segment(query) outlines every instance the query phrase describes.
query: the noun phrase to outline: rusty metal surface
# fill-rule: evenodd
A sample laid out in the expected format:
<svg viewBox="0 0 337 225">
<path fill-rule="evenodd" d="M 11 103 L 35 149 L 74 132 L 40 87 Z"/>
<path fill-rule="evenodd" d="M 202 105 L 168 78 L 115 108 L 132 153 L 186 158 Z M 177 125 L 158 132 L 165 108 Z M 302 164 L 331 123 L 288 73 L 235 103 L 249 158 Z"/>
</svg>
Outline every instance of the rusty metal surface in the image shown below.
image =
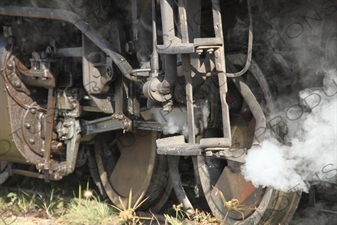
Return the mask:
<svg viewBox="0 0 337 225">
<path fill-rule="evenodd" d="M 20 79 L 17 73 L 17 69 L 14 56 L 11 56 L 8 61 L 7 66 L 7 74 L 8 80 L 13 87 L 18 91 L 26 93 L 27 95 L 31 95 L 32 94 L 30 90 L 28 89 L 26 84 Z"/>
<path fill-rule="evenodd" d="M 5 86 L 5 82 L 4 75 L 2 72 L 0 80 L 0 116 L 1 121 L 0 132 L 0 157 L 2 160 L 6 160 L 14 162 L 26 163 L 26 159 L 23 157 L 22 152 L 18 150 L 24 144 L 20 141 L 23 140 L 20 132 L 21 128 L 20 119 L 20 113 L 11 111 L 14 108 L 20 110 L 16 105 L 13 101 L 8 95 Z M 1 67 L 4 68 L 4 58 L 5 56 L 3 51 L 1 51 Z M 8 88 L 11 88 L 12 91 L 17 91 L 9 86 Z M 23 96 L 22 92 L 21 94 L 18 94 L 19 97 Z"/>
<path fill-rule="evenodd" d="M 16 67 L 16 69 L 20 77 L 24 82 L 26 84 L 37 87 L 52 88 L 56 86 L 56 80 L 53 73 L 49 70 L 50 64 L 51 63 L 47 61 L 48 67 L 44 68 L 41 68 L 41 70 L 35 70 L 29 69 L 22 63 L 21 63 L 19 59 L 15 57 L 14 59 Z"/>
<path fill-rule="evenodd" d="M 44 114 L 45 113 L 34 110 L 26 110 L 23 115 L 22 124 L 21 128 L 23 137 L 25 142 L 35 153 L 40 155 L 43 156 L 43 150 L 42 152 L 43 147 L 42 132 Z"/>
<path fill-rule="evenodd" d="M 255 188 L 252 183 L 245 180 L 243 176 L 240 172 L 231 172 L 229 168 L 225 167 L 221 175 L 218 180 L 214 186 L 218 188 L 224 195 L 227 201 L 234 199 L 238 200 L 240 205 L 245 206 L 242 212 L 246 219 L 255 209 L 260 203 L 262 199 L 264 192 L 264 188 Z M 214 188 L 211 194 L 214 202 L 218 208 L 220 210 L 224 213 L 227 213 L 227 209 L 224 206 L 224 204 L 219 197 Z M 243 219 L 241 213 L 235 211 L 231 211 L 228 215 L 230 218 L 240 220 L 238 219 Z"/>
</svg>

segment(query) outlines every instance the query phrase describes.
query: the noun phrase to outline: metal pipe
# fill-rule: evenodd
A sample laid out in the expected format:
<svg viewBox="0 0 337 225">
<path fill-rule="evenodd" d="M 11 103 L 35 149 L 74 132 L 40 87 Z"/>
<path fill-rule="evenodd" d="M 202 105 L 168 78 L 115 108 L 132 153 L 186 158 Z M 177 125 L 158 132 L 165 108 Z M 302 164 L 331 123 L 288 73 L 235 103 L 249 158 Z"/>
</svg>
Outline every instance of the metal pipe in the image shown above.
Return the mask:
<svg viewBox="0 0 337 225">
<path fill-rule="evenodd" d="M 98 32 L 92 27 L 83 19 L 75 13 L 67 10 L 59 9 L 35 8 L 29 7 L 7 6 L 2 6 L 0 9 L 0 15 L 5 16 L 15 16 L 35 18 L 50 19 L 64 21 L 68 22 L 72 24 L 76 27 L 104 52 L 111 57 L 113 61 L 121 71 L 126 78 L 133 81 L 138 82 L 142 82 L 142 79 L 137 77 L 131 76 L 132 70 L 131 66 L 123 56 L 119 54 L 111 44 Z"/>
<path fill-rule="evenodd" d="M 164 45 L 169 45 L 171 40 L 175 37 L 175 34 L 174 17 L 172 5 L 173 5 L 171 0 L 160 0 L 161 12 L 162 25 L 163 37 Z"/>
<path fill-rule="evenodd" d="M 251 64 L 252 59 L 253 43 L 253 22 L 252 15 L 251 11 L 250 0 L 247 0 L 247 4 L 249 19 L 250 21 L 248 35 L 248 42 L 247 55 L 247 59 L 244 67 L 241 71 L 233 73 L 226 73 L 227 77 L 237 77 L 242 75 L 247 72 Z"/>
<path fill-rule="evenodd" d="M 151 69 L 152 69 L 151 73 L 151 77 L 157 77 L 159 72 L 159 57 L 156 46 L 157 44 L 157 33 L 156 26 L 157 28 L 156 21 L 156 0 L 152 0 L 152 31 L 153 29 L 152 36 L 153 48 L 151 60 Z"/>
<path fill-rule="evenodd" d="M 243 80 L 241 77 L 234 77 L 236 78 L 232 78 L 232 79 L 246 102 L 248 105 L 256 121 L 256 125 L 255 127 L 253 143 L 252 145 L 261 145 L 261 141 L 263 143 L 266 130 L 266 119 L 262 109 L 260 105 L 257 101 L 254 95 L 248 86 Z"/>
<path fill-rule="evenodd" d="M 245 101 L 249 107 L 256 121 L 253 143 L 252 145 L 261 145 L 261 144 L 264 140 L 265 135 L 266 131 L 266 119 L 262 109 L 248 85 L 245 83 L 242 77 L 233 77 L 232 79 L 238 90 L 239 90 Z M 228 67 L 227 71 L 236 72 L 237 70 L 236 68 L 228 59 L 226 65 Z"/>
<path fill-rule="evenodd" d="M 172 43 L 171 42 L 175 37 L 174 15 L 173 12 L 172 4 L 171 0 L 162 0 L 160 1 L 161 11 L 162 23 L 163 37 L 164 45 L 168 46 Z M 176 80 L 177 74 L 177 66 L 176 68 L 177 60 L 177 56 L 175 55 L 166 55 L 165 58 L 165 74 L 164 79 L 159 88 L 159 92 L 163 94 L 171 93 L 170 92 L 171 88 L 174 84 Z"/>
</svg>

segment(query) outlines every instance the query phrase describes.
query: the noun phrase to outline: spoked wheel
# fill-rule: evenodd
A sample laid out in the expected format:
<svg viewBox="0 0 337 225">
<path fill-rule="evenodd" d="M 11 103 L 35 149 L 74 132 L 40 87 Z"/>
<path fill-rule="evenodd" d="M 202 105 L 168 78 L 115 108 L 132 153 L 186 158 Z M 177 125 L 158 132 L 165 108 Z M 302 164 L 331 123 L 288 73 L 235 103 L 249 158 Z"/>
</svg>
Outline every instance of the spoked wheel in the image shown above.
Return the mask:
<svg viewBox="0 0 337 225">
<path fill-rule="evenodd" d="M 113 203 L 121 208 L 120 198 L 127 206 L 130 191 L 132 191 L 132 207 L 144 192 L 144 198 L 148 198 L 144 204 L 139 208 L 144 209 L 150 208 L 152 212 L 158 211 L 165 203 L 170 194 L 171 188 L 170 180 L 168 174 L 167 161 L 166 157 L 156 155 L 156 146 L 157 132 L 147 131 L 142 131 L 135 133 L 127 133 L 117 132 L 114 134 L 111 133 L 98 137 L 95 142 L 95 153 L 96 161 L 102 184 L 108 196 Z"/>
<path fill-rule="evenodd" d="M 225 221 L 225 224 L 237 224 L 248 225 L 253 224 L 268 225 L 287 224 L 293 215 L 298 205 L 300 198 L 300 193 L 287 192 L 287 193 L 275 190 L 271 188 L 254 187 L 251 182 L 247 182 L 241 173 L 240 167 L 243 165 L 238 162 L 229 160 L 206 156 L 200 156 L 196 161 L 201 184 L 208 204 L 213 214 L 217 217 Z M 244 150 L 239 150 L 244 148 L 249 149 L 253 141 L 255 126 L 255 119 L 248 120 L 239 114 L 231 114 L 232 149 L 239 149 L 236 151 L 242 151 L 242 154 L 246 154 Z M 269 89 L 266 85 L 265 79 L 261 79 L 261 72 L 255 63 L 252 72 L 260 72 L 256 75 L 259 85 L 264 84 L 260 91 L 266 96 L 267 107 L 271 111 L 274 107 L 271 102 Z"/>
</svg>

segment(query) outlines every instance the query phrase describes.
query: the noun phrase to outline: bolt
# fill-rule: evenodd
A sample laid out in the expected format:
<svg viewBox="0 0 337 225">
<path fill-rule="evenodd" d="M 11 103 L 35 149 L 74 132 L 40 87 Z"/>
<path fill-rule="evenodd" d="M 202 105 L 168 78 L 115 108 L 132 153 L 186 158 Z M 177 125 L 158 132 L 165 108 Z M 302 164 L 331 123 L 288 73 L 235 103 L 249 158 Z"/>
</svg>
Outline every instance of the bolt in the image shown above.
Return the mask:
<svg viewBox="0 0 337 225">
<path fill-rule="evenodd" d="M 102 75 L 101 74 L 100 72 L 97 68 L 93 68 L 92 73 L 93 77 L 98 78 Z"/>
<path fill-rule="evenodd" d="M 211 151 L 205 151 L 205 155 L 208 156 L 213 156 L 213 152 Z"/>
<path fill-rule="evenodd" d="M 225 151 L 220 151 L 218 152 L 219 156 L 220 157 L 224 157 L 225 155 Z"/>
<path fill-rule="evenodd" d="M 213 50 L 215 49 L 211 48 L 206 51 L 210 54 L 211 54 L 215 51 Z"/>
<path fill-rule="evenodd" d="M 25 123 L 25 127 L 26 129 L 30 129 L 31 127 L 32 126 L 28 123 Z"/>
<path fill-rule="evenodd" d="M 30 138 L 29 141 L 30 144 L 34 145 L 35 144 L 35 140 L 32 138 Z"/>
<path fill-rule="evenodd" d="M 203 52 L 203 50 L 201 49 L 196 49 L 196 53 L 199 55 L 201 55 Z"/>
<path fill-rule="evenodd" d="M 125 51 L 129 54 L 131 55 L 134 51 L 134 46 L 132 42 L 131 41 L 125 44 Z"/>
<path fill-rule="evenodd" d="M 7 68 L 10 70 L 12 70 L 14 67 L 13 62 L 11 61 L 7 64 Z"/>
<path fill-rule="evenodd" d="M 21 86 L 21 82 L 19 81 L 15 81 L 14 85 L 16 86 L 14 87 L 20 88 Z"/>
<path fill-rule="evenodd" d="M 30 111 L 32 114 L 36 114 L 36 109 L 31 109 Z"/>
</svg>

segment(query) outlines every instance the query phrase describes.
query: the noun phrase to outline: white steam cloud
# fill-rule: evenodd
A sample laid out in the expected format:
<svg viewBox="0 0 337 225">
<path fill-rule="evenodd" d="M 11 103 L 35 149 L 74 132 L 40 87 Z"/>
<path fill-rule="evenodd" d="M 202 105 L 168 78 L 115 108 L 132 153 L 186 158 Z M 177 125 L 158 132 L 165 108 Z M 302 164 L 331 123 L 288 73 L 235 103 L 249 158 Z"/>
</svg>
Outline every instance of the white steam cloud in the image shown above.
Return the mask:
<svg viewBox="0 0 337 225">
<path fill-rule="evenodd" d="M 291 131 L 293 135 L 290 146 L 281 144 L 277 141 L 270 137 L 264 142 L 262 147 L 253 146 L 249 151 L 246 158 L 246 162 L 242 167 L 242 172 L 246 180 L 250 181 L 256 186 L 270 186 L 278 190 L 287 191 L 294 191 L 299 190 L 308 192 L 311 184 L 320 185 L 324 185 L 337 182 L 337 70 L 327 71 L 323 82 L 324 86 L 320 88 L 311 88 L 301 91 L 299 96 L 302 101 L 302 107 L 297 106 L 297 110 L 286 110 L 292 120 L 288 122 L 288 127 L 295 130 Z M 310 112 L 304 112 L 304 108 L 310 109 Z M 299 123 L 301 127 L 292 126 Z"/>
<path fill-rule="evenodd" d="M 160 123 L 163 127 L 163 134 L 183 134 L 186 138 L 188 135 L 188 130 L 187 111 L 185 107 L 178 108 L 174 107 L 170 112 L 165 111 L 161 108 L 151 108 L 151 112 L 155 120 Z M 208 117 L 210 112 L 207 100 L 200 100 L 200 107 L 194 109 L 195 127 L 195 134 L 199 134 L 199 123 L 201 122 L 204 128 L 207 128 L 208 122 Z"/>
</svg>

